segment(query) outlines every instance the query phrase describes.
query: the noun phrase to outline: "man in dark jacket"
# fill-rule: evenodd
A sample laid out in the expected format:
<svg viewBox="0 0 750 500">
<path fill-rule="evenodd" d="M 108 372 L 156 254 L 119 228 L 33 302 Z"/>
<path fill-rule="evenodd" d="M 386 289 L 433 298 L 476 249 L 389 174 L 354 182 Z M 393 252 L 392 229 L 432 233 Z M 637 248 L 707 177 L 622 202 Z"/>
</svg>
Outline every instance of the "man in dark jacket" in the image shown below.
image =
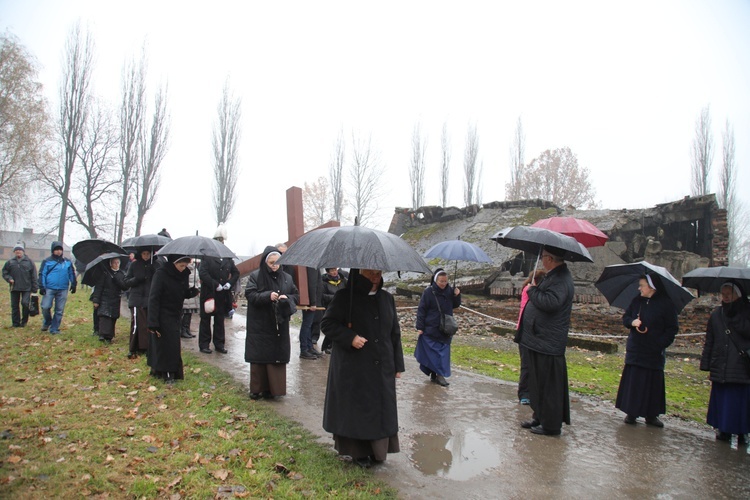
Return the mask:
<svg viewBox="0 0 750 500">
<path fill-rule="evenodd" d="M 307 274 L 308 296 L 309 308 L 302 311 L 302 323 L 300 327 L 299 339 L 300 345 L 300 358 L 314 360 L 322 356 L 322 352 L 318 350 L 316 346 L 320 333 L 320 325 L 323 315 L 322 303 L 323 295 L 323 285 L 320 271 L 316 268 L 306 267 Z"/>
<path fill-rule="evenodd" d="M 323 307 L 327 307 L 331 302 L 336 292 L 346 286 L 346 278 L 338 268 L 327 268 L 326 271 L 322 278 L 323 286 L 322 303 Z M 324 353 L 329 354 L 331 353 L 332 341 L 329 336 L 325 336 L 324 332 L 324 339 L 321 348 Z"/>
<path fill-rule="evenodd" d="M 199 268 L 199 274 L 201 282 L 200 295 L 200 321 L 198 342 L 201 353 L 209 354 L 213 351 L 209 347 L 212 341 L 211 320 L 213 316 L 213 343 L 216 351 L 224 354 L 228 352 L 225 347 L 225 329 L 224 324 L 225 318 L 232 308 L 233 300 L 232 290 L 238 281 L 240 274 L 232 258 L 221 258 L 207 257 L 202 259 Z M 206 302 L 209 298 L 214 300 L 214 311 L 206 312 Z M 223 243 L 223 237 L 216 237 L 217 240 Z"/>
<path fill-rule="evenodd" d="M 51 255 L 42 262 L 39 273 L 40 289 L 40 294 L 44 296 L 41 306 L 43 317 L 42 331 L 47 331 L 51 334 L 58 334 L 67 300 L 68 290 L 72 293 L 76 293 L 77 283 L 73 263 L 63 256 L 63 247 L 61 242 L 53 242 L 51 246 Z M 54 303 L 54 316 L 50 313 Z"/>
<path fill-rule="evenodd" d="M 25 327 L 27 323 L 29 315 L 29 305 L 31 294 L 37 292 L 37 270 L 35 265 L 25 254 L 25 249 L 23 243 L 18 242 L 14 248 L 14 257 L 7 261 L 3 267 L 2 272 L 2 276 L 10 285 L 11 309 L 12 323 L 13 327 Z"/>
<path fill-rule="evenodd" d="M 128 298 L 128 306 L 131 312 L 131 321 L 128 358 L 134 359 L 139 353 L 145 353 L 149 345 L 148 320 L 148 303 L 152 280 L 155 270 L 150 247 L 137 248 L 136 259 L 131 262 L 126 275 L 125 284 L 129 289 Z"/>
<path fill-rule="evenodd" d="M 529 353 L 529 381 L 530 403 L 533 413 L 532 420 L 523 422 L 522 427 L 530 429 L 532 433 L 544 435 L 560 435 L 563 422 L 570 424 L 569 392 L 565 354 L 574 294 L 574 285 L 572 276 L 561 256 L 563 252 L 553 247 L 545 247 L 541 257 L 543 266 L 548 272 L 538 285 L 531 285 L 528 289 L 528 301 L 521 319 L 522 330 L 520 343 Z"/>
</svg>

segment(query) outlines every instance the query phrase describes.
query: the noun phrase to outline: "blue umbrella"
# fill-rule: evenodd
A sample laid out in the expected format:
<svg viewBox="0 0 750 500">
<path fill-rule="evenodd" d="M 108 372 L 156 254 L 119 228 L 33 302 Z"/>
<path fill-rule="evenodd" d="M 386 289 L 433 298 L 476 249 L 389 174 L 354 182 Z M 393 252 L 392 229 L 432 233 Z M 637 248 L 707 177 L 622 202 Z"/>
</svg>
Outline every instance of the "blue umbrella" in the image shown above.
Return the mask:
<svg viewBox="0 0 750 500">
<path fill-rule="evenodd" d="M 425 258 L 441 258 L 445 260 L 454 260 L 454 285 L 456 280 L 457 268 L 457 260 L 485 263 L 493 263 L 492 259 L 478 246 L 468 242 L 460 240 L 449 240 L 441 242 L 431 247 L 424 255 Z"/>
</svg>

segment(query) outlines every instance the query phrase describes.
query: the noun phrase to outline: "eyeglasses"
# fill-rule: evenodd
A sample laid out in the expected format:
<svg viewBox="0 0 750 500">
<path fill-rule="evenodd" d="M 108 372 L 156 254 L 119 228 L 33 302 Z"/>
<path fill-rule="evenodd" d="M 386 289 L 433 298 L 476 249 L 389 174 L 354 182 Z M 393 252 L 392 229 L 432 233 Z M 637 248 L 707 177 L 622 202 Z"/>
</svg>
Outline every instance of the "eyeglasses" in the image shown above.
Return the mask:
<svg viewBox="0 0 750 500">
<path fill-rule="evenodd" d="M 267 262 L 267 265 L 270 267 L 275 266 L 279 266 L 279 264 L 275 261 L 271 262 Z"/>
</svg>

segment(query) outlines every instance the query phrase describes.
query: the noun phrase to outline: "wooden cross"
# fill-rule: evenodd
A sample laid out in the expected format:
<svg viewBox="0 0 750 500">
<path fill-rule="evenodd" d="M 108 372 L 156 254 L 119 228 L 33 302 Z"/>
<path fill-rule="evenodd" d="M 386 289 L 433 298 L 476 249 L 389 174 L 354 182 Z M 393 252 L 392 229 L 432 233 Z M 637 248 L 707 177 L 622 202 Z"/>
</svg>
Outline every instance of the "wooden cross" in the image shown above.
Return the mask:
<svg viewBox="0 0 750 500">
<path fill-rule="evenodd" d="M 304 221 L 302 189 L 294 186 L 287 190 L 286 194 L 287 204 L 287 211 L 288 239 L 285 245 L 290 246 L 298 239 L 305 234 L 304 229 Z M 294 274 L 295 282 L 299 290 L 300 298 L 300 305 L 305 306 L 310 304 L 308 293 L 308 288 L 306 268 L 301 266 L 295 266 Z M 237 267 L 243 277 L 258 268 L 261 262 L 262 253 L 238 264 Z M 332 220 L 313 229 L 332 227 L 339 227 L 341 222 Z"/>
</svg>

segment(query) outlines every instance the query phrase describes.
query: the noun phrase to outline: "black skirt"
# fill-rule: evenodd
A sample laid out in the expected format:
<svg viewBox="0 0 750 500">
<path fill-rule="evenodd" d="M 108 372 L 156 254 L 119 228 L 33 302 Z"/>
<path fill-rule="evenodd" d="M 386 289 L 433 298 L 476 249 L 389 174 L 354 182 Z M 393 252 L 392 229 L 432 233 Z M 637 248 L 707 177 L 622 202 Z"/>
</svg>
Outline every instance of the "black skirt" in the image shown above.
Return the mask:
<svg viewBox="0 0 750 500">
<path fill-rule="evenodd" d="M 666 413 L 665 378 L 663 369 L 652 369 L 626 364 L 623 371 L 616 400 L 616 407 L 630 416 L 637 417 L 653 418 Z"/>
</svg>

